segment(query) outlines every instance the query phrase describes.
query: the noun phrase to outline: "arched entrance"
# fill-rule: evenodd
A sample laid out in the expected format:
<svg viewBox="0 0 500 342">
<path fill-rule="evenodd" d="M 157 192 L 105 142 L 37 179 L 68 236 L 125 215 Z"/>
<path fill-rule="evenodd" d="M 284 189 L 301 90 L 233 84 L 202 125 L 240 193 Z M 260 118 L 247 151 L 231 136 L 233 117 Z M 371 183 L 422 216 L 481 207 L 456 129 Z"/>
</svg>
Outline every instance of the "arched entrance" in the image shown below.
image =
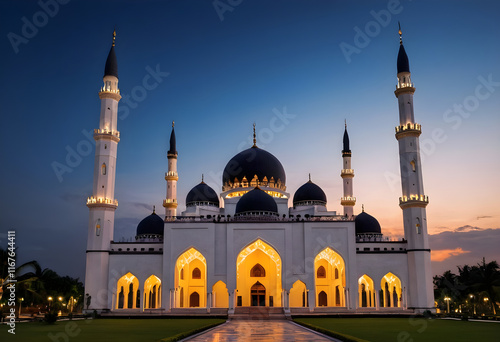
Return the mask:
<svg viewBox="0 0 500 342">
<path fill-rule="evenodd" d="M 316 306 L 345 306 L 345 297 L 344 293 L 345 283 L 345 263 L 342 257 L 338 253 L 327 247 L 317 255 L 314 262 L 315 272 Z"/>
<path fill-rule="evenodd" d="M 156 275 L 152 275 L 144 282 L 144 309 L 152 309 L 161 307 L 161 281 Z"/>
<path fill-rule="evenodd" d="M 175 307 L 179 308 L 186 307 L 206 307 L 206 261 L 204 256 L 194 248 L 190 248 L 177 258 L 175 269 Z"/>
<path fill-rule="evenodd" d="M 119 279 L 117 283 L 117 289 L 116 296 L 117 294 L 116 303 L 116 309 L 133 309 L 140 308 L 140 298 L 139 281 L 132 273 L 128 272 Z"/>
<path fill-rule="evenodd" d="M 308 291 L 305 283 L 299 280 L 297 280 L 293 285 L 289 293 L 289 306 L 292 307 L 306 307 L 308 306 L 307 299 L 307 293 Z"/>
<path fill-rule="evenodd" d="M 358 307 L 375 307 L 375 296 L 374 283 L 372 279 L 365 274 L 358 279 Z"/>
<path fill-rule="evenodd" d="M 219 280 L 218 282 L 213 285 L 212 290 L 212 307 L 227 308 L 228 308 L 229 300 L 228 291 L 225 283 Z"/>
<path fill-rule="evenodd" d="M 395 275 L 390 272 L 383 277 L 381 281 L 380 300 L 380 307 L 401 307 L 402 291 L 401 282 L 399 278 Z"/>
<path fill-rule="evenodd" d="M 237 283 L 236 306 L 282 306 L 282 295 L 281 258 L 275 249 L 262 240 L 259 239 L 254 242 L 243 249 L 238 256 L 236 265 L 237 277 Z"/>
</svg>

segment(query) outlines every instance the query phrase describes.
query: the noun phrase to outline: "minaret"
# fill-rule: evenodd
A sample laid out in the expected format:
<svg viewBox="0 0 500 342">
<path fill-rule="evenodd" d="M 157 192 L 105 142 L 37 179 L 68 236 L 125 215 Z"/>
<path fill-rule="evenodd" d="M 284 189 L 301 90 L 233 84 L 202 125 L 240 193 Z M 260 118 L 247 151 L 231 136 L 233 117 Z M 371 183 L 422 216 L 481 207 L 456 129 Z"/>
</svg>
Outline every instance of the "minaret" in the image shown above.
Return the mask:
<svg viewBox="0 0 500 342">
<path fill-rule="evenodd" d="M 177 183 L 178 179 L 177 168 L 177 157 L 176 142 L 174 126 L 174 122 L 172 122 L 172 129 L 170 137 L 170 148 L 167 153 L 168 163 L 168 172 L 165 173 L 165 179 L 167 182 L 166 198 L 163 202 L 163 206 L 165 207 L 165 214 L 166 218 L 175 219 L 177 207 L 178 206 L 177 199 Z"/>
<path fill-rule="evenodd" d="M 427 229 L 426 208 L 428 200 L 424 193 L 419 143 L 419 137 L 421 133 L 421 126 L 414 121 L 413 96 L 415 89 L 412 84 L 408 58 L 403 45 L 401 28 L 399 28 L 400 46 L 397 61 L 397 73 L 398 83 L 394 94 L 398 98 L 400 123 L 396 128 L 396 138 L 399 144 L 401 181 L 402 187 L 402 196 L 399 200 L 399 204 L 403 212 L 404 227 L 405 237 L 407 241 L 408 273 L 408 308 L 420 312 L 427 310 L 434 310 L 433 282 L 431 269 L 430 252 Z"/>
<path fill-rule="evenodd" d="M 95 310 L 109 309 L 108 296 L 108 272 L 110 243 L 113 238 L 115 211 L 119 202 L 114 198 L 115 176 L 117 152 L 117 145 L 120 140 L 120 134 L 117 129 L 117 121 L 118 103 L 121 98 L 118 86 L 118 75 L 117 62 L 114 48 L 116 32 L 113 32 L 113 42 L 106 61 L 103 80 L 104 84 L 99 93 L 101 105 L 99 128 L 94 130 L 94 137 L 96 145 L 94 168 L 93 195 L 87 199 L 87 205 L 89 209 L 89 219 L 87 249 L 87 260 L 85 284 L 85 308 L 87 310 L 86 298 L 91 295 L 90 304 L 87 309 Z"/>
<path fill-rule="evenodd" d="M 343 162 L 343 168 L 341 171 L 341 176 L 343 180 L 343 196 L 341 199 L 341 204 L 344 208 L 344 215 L 350 218 L 353 216 L 353 208 L 357 199 L 353 195 L 353 185 L 354 171 L 351 167 L 351 152 L 349 144 L 349 139 L 347 131 L 347 126 L 345 122 L 345 129 L 343 139 L 343 148 L 342 152 Z"/>
</svg>

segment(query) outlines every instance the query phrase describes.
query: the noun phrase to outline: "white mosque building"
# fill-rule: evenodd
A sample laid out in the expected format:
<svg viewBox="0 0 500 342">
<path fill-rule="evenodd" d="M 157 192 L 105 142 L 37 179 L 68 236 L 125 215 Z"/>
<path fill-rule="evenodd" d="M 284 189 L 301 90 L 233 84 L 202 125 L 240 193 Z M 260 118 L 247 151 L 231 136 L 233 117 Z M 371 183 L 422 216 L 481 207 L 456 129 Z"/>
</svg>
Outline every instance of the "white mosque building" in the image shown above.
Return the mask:
<svg viewBox="0 0 500 342">
<path fill-rule="evenodd" d="M 424 193 L 419 147 L 420 125 L 416 123 L 413 110 L 413 96 L 415 89 L 411 81 L 408 58 L 401 40 L 397 61 L 397 83 L 395 93 L 399 106 L 399 122 L 394 133 L 399 145 L 402 192 L 399 203 L 403 213 L 404 239 L 396 241 L 384 238 L 380 225 L 374 217 L 365 212 L 354 215 L 353 208 L 356 201 L 353 191 L 354 171 L 351 166 L 351 150 L 346 126 L 343 138 L 341 177 L 343 181 L 342 214 L 326 210 L 327 198 L 322 189 L 310 180 L 297 189 L 287 189 L 285 169 L 277 158 L 254 143 L 252 147 L 237 154 L 225 166 L 220 194 L 203 182 L 193 187 L 185 199 L 186 210 L 178 214 L 177 181 L 177 161 L 183 162 L 176 149 L 176 139 L 173 124 L 167 158 L 165 214 L 162 218 L 154 212 L 138 224 L 135 242 L 114 242 L 114 214 L 119 204 L 114 195 L 117 149 L 120 136 L 117 126 L 118 103 L 121 98 L 118 86 L 118 71 L 114 39 L 105 65 L 104 84 L 99 93 L 101 108 L 99 128 L 94 130 L 96 145 L 93 194 L 87 201 L 89 216 L 85 289 L 87 311 L 135 314 L 153 314 L 220 313 L 229 315 L 248 312 L 250 306 L 263 306 L 287 314 L 302 313 L 367 312 L 421 312 L 434 309 L 433 287 L 427 229 L 426 208 L 428 200 Z M 293 190 L 293 207 L 288 206 L 290 195 Z"/>
</svg>

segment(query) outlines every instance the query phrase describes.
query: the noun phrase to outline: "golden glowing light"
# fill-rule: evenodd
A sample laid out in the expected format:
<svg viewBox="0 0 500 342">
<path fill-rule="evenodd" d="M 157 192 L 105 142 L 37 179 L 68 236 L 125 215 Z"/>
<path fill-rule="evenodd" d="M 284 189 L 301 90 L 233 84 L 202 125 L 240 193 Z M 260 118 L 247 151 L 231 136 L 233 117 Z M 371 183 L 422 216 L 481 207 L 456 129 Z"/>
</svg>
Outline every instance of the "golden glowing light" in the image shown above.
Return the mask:
<svg viewBox="0 0 500 342">
<path fill-rule="evenodd" d="M 258 249 L 262 251 L 269 256 L 276 265 L 277 276 L 280 277 L 281 275 L 281 259 L 279 255 L 275 250 L 275 249 L 266 243 L 259 239 L 253 243 L 242 250 L 237 259 L 237 270 L 242 262 L 244 261 L 246 257 L 250 255 L 253 252 Z"/>
<path fill-rule="evenodd" d="M 315 263 L 322 259 L 326 260 L 327 262 L 343 271 L 344 265 L 344 263 L 342 257 L 337 253 L 328 247 L 321 252 L 317 255 L 315 259 Z"/>
<path fill-rule="evenodd" d="M 185 252 L 178 258 L 177 263 L 177 267 L 180 271 L 184 266 L 185 265 L 189 264 L 192 260 L 198 259 L 199 260 L 206 266 L 206 262 L 205 258 L 200 252 L 193 248 L 191 248 Z"/>
</svg>

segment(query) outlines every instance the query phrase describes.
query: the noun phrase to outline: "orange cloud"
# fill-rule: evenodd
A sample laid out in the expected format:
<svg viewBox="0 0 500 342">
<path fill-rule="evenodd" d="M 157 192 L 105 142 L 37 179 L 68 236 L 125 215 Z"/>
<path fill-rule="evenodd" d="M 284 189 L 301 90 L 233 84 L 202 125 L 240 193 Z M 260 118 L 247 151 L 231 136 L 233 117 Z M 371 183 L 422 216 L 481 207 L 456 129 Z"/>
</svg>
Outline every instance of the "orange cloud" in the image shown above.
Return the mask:
<svg viewBox="0 0 500 342">
<path fill-rule="evenodd" d="M 431 261 L 436 261 L 438 262 L 443 261 L 453 256 L 457 256 L 463 254 L 470 253 L 470 251 L 464 251 L 461 247 L 453 249 L 432 250 L 431 251 Z"/>
</svg>

